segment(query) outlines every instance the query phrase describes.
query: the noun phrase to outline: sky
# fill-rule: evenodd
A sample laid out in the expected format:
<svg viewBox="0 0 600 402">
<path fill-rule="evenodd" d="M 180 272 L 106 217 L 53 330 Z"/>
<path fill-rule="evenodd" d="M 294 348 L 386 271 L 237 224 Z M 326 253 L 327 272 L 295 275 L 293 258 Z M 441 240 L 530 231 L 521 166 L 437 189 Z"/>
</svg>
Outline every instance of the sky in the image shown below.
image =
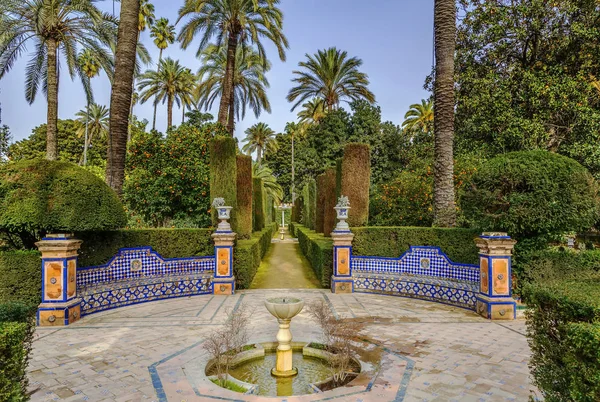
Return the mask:
<svg viewBox="0 0 600 402">
<path fill-rule="evenodd" d="M 349 57 L 357 57 L 363 60 L 362 71 L 368 74 L 370 82 L 369 87 L 376 97 L 377 104 L 381 107 L 383 120 L 400 124 L 409 106 L 430 95 L 423 88 L 425 77 L 431 72 L 433 40 L 433 0 L 291 0 L 281 0 L 280 6 L 284 14 L 284 32 L 290 43 L 285 62 L 280 61 L 274 47 L 265 42 L 268 56 L 272 63 L 272 70 L 266 75 L 271 85 L 267 92 L 272 108 L 272 114 L 263 113 L 257 119 L 249 109 L 244 120 L 237 122 L 235 136 L 242 139 L 247 128 L 260 121 L 267 123 L 275 132 L 282 132 L 287 122 L 296 120 L 296 111 L 292 112 L 286 96 L 292 85 L 293 72 L 307 55 L 333 46 L 348 52 Z M 0 80 L 0 102 L 2 109 L 2 124 L 9 125 L 14 141 L 29 137 L 33 128 L 46 122 L 46 100 L 41 92 L 31 106 L 25 99 L 24 69 L 31 54 L 24 53 L 11 71 Z M 85 108 L 86 101 L 80 80 L 71 81 L 63 67 L 59 90 L 59 119 L 73 118 L 76 112 Z M 199 38 L 184 51 L 177 42 L 164 51 L 163 57 L 172 57 L 196 72 L 201 62 L 195 57 Z M 156 18 L 165 17 L 175 24 L 183 0 L 154 0 Z M 109 106 L 110 101 L 110 83 L 104 74 L 93 79 L 92 85 L 96 103 Z M 140 37 L 152 55 L 153 64 L 146 68 L 156 69 L 158 52 L 147 29 Z M 152 121 L 153 107 L 149 101 L 135 107 L 134 113 L 141 119 Z M 166 128 L 166 103 L 158 106 L 157 129 L 164 132 Z M 112 13 L 113 1 L 99 1 L 98 7 Z M 181 124 L 181 111 L 174 107 L 174 124 Z M 214 102 L 213 116 L 217 116 L 218 102 Z M 114 2 L 118 15 L 120 2 Z"/>
</svg>

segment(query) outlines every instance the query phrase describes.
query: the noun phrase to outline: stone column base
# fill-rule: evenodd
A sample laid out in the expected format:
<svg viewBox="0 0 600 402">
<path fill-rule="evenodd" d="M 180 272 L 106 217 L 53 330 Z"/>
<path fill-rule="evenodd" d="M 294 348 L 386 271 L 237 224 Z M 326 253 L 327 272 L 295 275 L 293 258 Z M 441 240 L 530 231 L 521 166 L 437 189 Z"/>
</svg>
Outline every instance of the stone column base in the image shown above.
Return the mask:
<svg viewBox="0 0 600 402">
<path fill-rule="evenodd" d="M 476 299 L 476 312 L 483 317 L 492 320 L 514 320 L 516 317 L 516 301 L 510 297 L 502 298 L 491 298 L 477 294 Z"/>
<path fill-rule="evenodd" d="M 78 321 L 81 317 L 80 305 L 82 300 L 78 297 L 67 302 L 61 303 L 43 303 L 39 305 L 37 315 L 37 326 L 66 326 Z"/>
<path fill-rule="evenodd" d="M 340 277 L 335 275 L 331 277 L 331 289 L 332 293 L 353 293 L 354 282 L 352 277 Z"/>
<path fill-rule="evenodd" d="M 233 295 L 235 292 L 235 277 L 229 278 L 213 278 L 213 295 Z"/>
</svg>

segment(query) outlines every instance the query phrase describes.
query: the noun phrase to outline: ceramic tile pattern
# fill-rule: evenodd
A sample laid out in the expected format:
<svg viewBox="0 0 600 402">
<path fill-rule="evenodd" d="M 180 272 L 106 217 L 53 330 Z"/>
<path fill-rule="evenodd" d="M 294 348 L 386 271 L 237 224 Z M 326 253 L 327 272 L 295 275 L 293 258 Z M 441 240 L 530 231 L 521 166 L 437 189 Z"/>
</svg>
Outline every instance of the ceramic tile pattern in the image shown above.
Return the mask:
<svg viewBox="0 0 600 402">
<path fill-rule="evenodd" d="M 534 389 L 531 384 L 527 365 L 530 353 L 525 336 L 524 321 L 500 322 L 487 321 L 469 310 L 420 300 L 369 294 L 332 294 L 326 290 L 255 290 L 239 292 L 232 296 L 203 295 L 135 305 L 91 315 L 70 326 L 61 328 L 38 328 L 29 369 L 33 401 L 239 401 L 307 401 L 328 400 L 361 402 L 376 401 L 525 401 Z M 278 325 L 263 306 L 264 298 L 282 295 L 300 297 L 306 301 L 325 300 L 336 316 L 360 321 L 365 325 L 361 334 L 365 347 L 362 358 L 381 368 L 353 386 L 321 394 L 283 398 L 263 398 L 238 394 L 219 388 L 206 380 L 202 373 L 204 354 L 202 346 L 208 333 L 223 324 L 229 310 L 245 307 L 253 312 L 251 326 L 252 341 L 274 340 Z M 294 340 L 318 340 L 321 334 L 304 310 L 291 324 Z"/>
</svg>

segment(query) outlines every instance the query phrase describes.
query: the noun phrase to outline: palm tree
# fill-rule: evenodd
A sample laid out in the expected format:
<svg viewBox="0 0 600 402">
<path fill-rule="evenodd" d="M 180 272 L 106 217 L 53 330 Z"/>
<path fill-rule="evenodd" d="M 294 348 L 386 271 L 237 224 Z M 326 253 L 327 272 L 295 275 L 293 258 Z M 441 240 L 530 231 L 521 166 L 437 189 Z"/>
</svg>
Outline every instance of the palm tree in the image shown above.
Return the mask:
<svg viewBox="0 0 600 402">
<path fill-rule="evenodd" d="M 158 71 L 151 70 L 147 70 L 141 77 L 138 87 L 140 91 L 140 102 L 144 103 L 150 99 L 155 97 L 155 103 L 167 101 L 167 112 L 168 128 L 172 127 L 172 113 L 174 103 L 181 104 L 182 98 L 191 101 L 193 96 L 195 79 L 190 70 L 182 66 L 179 62 L 169 58 L 167 58 L 161 61 Z"/>
<path fill-rule="evenodd" d="M 435 0 L 434 7 L 435 63 L 434 97 L 436 117 L 434 121 L 434 134 L 435 138 L 434 153 L 434 225 L 444 227 L 454 226 L 456 222 L 456 213 L 453 174 L 453 148 L 454 126 L 454 57 L 456 42 L 456 9 L 455 0 Z"/>
<path fill-rule="evenodd" d="M 298 100 L 292 107 L 292 111 L 304 102 L 313 98 L 322 98 L 328 111 L 332 111 L 334 107 L 338 107 L 341 101 L 351 101 L 361 99 L 365 99 L 370 102 L 375 102 L 375 95 L 367 88 L 369 84 L 368 75 L 358 70 L 362 65 L 362 60 L 355 57 L 349 58 L 347 52 L 334 47 L 324 50 L 320 50 L 313 56 L 306 54 L 307 61 L 298 64 L 305 71 L 292 71 L 297 77 L 291 80 L 299 85 L 290 90 L 287 97 L 289 103 Z"/>
<path fill-rule="evenodd" d="M 257 123 L 245 131 L 246 136 L 243 141 L 247 143 L 242 147 L 242 151 L 250 154 L 256 151 L 257 153 L 257 164 L 261 163 L 264 152 L 268 150 L 275 151 L 278 143 L 275 140 L 276 133 L 265 123 Z"/>
<path fill-rule="evenodd" d="M 233 76 L 233 83 L 234 93 L 230 100 L 231 104 L 229 109 L 228 126 L 230 132 L 234 131 L 235 118 L 240 119 L 245 117 L 246 107 L 250 107 L 258 119 L 263 109 L 271 113 L 271 107 L 265 90 L 270 86 L 265 74 L 270 70 L 271 66 L 269 62 L 262 59 L 258 52 L 250 50 L 245 51 L 239 46 L 236 56 L 235 70 Z M 201 54 L 202 67 L 198 71 L 198 76 L 203 78 L 198 86 L 196 95 L 199 101 L 199 105 L 207 110 L 212 107 L 214 101 L 222 95 L 225 79 L 227 63 L 227 54 L 225 48 L 210 44 Z"/>
<path fill-rule="evenodd" d="M 138 42 L 141 32 L 145 31 L 148 26 L 152 26 L 154 23 L 155 14 L 154 13 L 155 10 L 154 5 L 147 0 L 139 0 L 140 6 L 139 5 L 138 24 Z"/>
<path fill-rule="evenodd" d="M 320 120 L 324 118 L 327 112 L 323 98 L 315 98 L 307 102 L 302 105 L 302 110 L 298 113 L 299 123 L 305 126 L 314 124 L 318 124 Z"/>
<path fill-rule="evenodd" d="M 76 113 L 77 120 L 81 123 L 81 127 L 76 133 L 78 137 L 85 135 L 83 161 L 82 159 L 83 165 L 87 165 L 87 150 L 94 138 L 104 138 L 108 132 L 109 126 L 109 111 L 107 107 L 93 103 L 92 105 L 88 104 L 86 110 L 82 110 Z"/>
<path fill-rule="evenodd" d="M 25 72 L 25 98 L 31 105 L 34 101 L 41 86 L 47 98 L 47 142 L 46 159 L 55 160 L 58 154 L 57 143 L 58 97 L 59 84 L 58 79 L 59 55 L 63 55 L 66 62 L 67 70 L 73 80 L 77 75 L 81 80 L 86 94 L 90 96 L 89 80 L 78 62 L 77 54 L 79 49 L 90 49 L 94 54 L 100 66 L 106 71 L 111 71 L 112 60 L 106 47 L 115 41 L 116 22 L 110 15 L 102 13 L 93 2 L 81 0 L 3 0 L 0 10 L 4 16 L 0 20 L 0 80 L 10 71 L 16 61 L 28 48 L 33 50 Z"/>
<path fill-rule="evenodd" d="M 175 30 L 174 26 L 169 24 L 169 20 L 166 18 L 161 18 L 156 21 L 156 24 L 152 26 L 151 31 L 151 35 L 154 39 L 154 43 L 159 49 L 159 59 L 158 63 L 159 67 L 162 60 L 162 56 L 163 52 L 168 46 L 174 42 L 175 38 Z M 152 130 L 155 130 L 156 122 L 157 108 L 157 104 L 155 101 L 154 108 Z"/>
<path fill-rule="evenodd" d="M 280 204 L 283 198 L 283 190 L 281 186 L 277 181 L 271 169 L 265 165 L 258 162 L 253 164 L 252 168 L 252 172 L 253 178 L 261 178 L 267 195 L 267 196 L 271 196 L 275 203 L 276 204 Z"/>
<path fill-rule="evenodd" d="M 433 101 L 423 99 L 420 104 L 412 104 L 406 113 L 402 125 L 403 128 L 411 132 L 418 131 L 422 132 L 426 134 L 430 133 L 433 127 L 434 119 Z"/>
<path fill-rule="evenodd" d="M 109 141 L 107 160 L 106 182 L 121 196 L 124 177 L 125 160 L 129 125 L 129 115 L 131 110 L 134 76 L 136 65 L 136 60 L 140 1 L 136 0 L 121 0 L 121 6 L 118 39 L 115 54 L 115 73 L 112 87 L 110 108 Z"/>
<path fill-rule="evenodd" d="M 182 125 L 185 121 L 186 110 L 191 110 L 193 105 L 195 104 L 195 94 L 197 91 L 196 89 L 198 85 L 198 77 L 192 73 L 191 69 L 186 68 L 183 77 L 181 86 L 182 90 L 178 91 L 176 99 L 177 104 L 181 108 L 182 112 Z"/>
<path fill-rule="evenodd" d="M 262 60 L 267 61 L 264 47 L 261 40 L 266 37 L 276 46 L 281 60 L 285 62 L 285 50 L 288 46 L 288 42 L 282 31 L 283 14 L 277 6 L 281 0 L 186 0 L 184 5 L 179 11 L 179 21 L 186 17 L 190 17 L 179 33 L 178 38 L 184 49 L 188 47 L 197 33 L 203 32 L 197 53 L 198 57 L 208 45 L 213 37 L 217 38 L 217 45 L 227 49 L 225 74 L 223 80 L 223 87 L 218 116 L 218 123 L 226 125 L 230 114 L 229 110 L 232 106 L 231 99 L 234 95 L 234 76 L 236 69 L 237 47 L 246 48 L 247 44 L 255 44 Z"/>
</svg>

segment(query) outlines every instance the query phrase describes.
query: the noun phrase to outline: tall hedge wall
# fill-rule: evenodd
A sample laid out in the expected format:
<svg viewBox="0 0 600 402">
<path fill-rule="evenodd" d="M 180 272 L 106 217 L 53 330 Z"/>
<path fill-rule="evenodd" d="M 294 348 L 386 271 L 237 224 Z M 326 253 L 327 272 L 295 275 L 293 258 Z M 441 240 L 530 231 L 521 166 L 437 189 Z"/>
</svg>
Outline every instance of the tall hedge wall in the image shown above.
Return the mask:
<svg viewBox="0 0 600 402">
<path fill-rule="evenodd" d="M 7 251 L 5 252 L 0 252 L 0 278 L 0 303 L 11 302 L 21 302 L 37 306 L 41 301 L 41 256 L 39 252 L 35 251 Z"/>
<path fill-rule="evenodd" d="M 238 240 L 234 250 L 234 273 L 236 277 L 236 283 L 238 288 L 245 289 L 249 287 L 257 271 L 262 259 L 271 245 L 271 240 L 276 229 L 276 224 L 274 223 L 260 231 L 253 233 L 250 239 L 242 240 Z"/>
<path fill-rule="evenodd" d="M 257 232 L 263 230 L 265 226 L 264 205 L 263 197 L 264 193 L 264 185 L 262 179 L 258 178 L 253 178 L 253 231 Z"/>
<path fill-rule="evenodd" d="M 315 229 L 317 210 L 317 197 L 316 182 L 314 178 L 310 178 L 308 182 L 309 211 L 308 217 L 308 221 L 309 225 L 308 226 L 311 230 Z"/>
<path fill-rule="evenodd" d="M 237 142 L 233 137 L 225 136 L 215 136 L 210 143 L 210 191 L 211 203 L 214 198 L 220 197 L 225 199 L 226 205 L 233 207 L 233 211 L 237 211 L 237 160 L 236 156 L 237 150 Z M 230 221 L 234 231 L 238 232 L 237 221 L 237 213 L 233 213 Z M 213 211 L 212 216 L 213 226 L 216 226 L 218 222 L 216 211 Z"/>
<path fill-rule="evenodd" d="M 474 230 L 459 228 L 436 228 L 414 227 L 353 227 L 352 231 L 355 236 L 353 242 L 353 254 L 357 255 L 391 257 L 397 257 L 409 249 L 409 246 L 438 246 L 454 262 L 473 264 L 478 264 L 478 250 L 473 239 L 480 234 Z"/>
<path fill-rule="evenodd" d="M 298 197 L 295 201 L 293 208 L 292 215 L 292 222 L 294 222 L 301 223 L 303 218 L 304 210 L 303 212 L 304 206 L 304 201 L 302 195 L 302 191 L 301 191 L 299 196 Z"/>
<path fill-rule="evenodd" d="M 335 173 L 336 171 L 336 202 L 337 204 L 337 199 L 340 197 L 342 189 L 342 158 L 340 158 L 336 160 Z"/>
<path fill-rule="evenodd" d="M 197 256 L 206 256 L 214 254 L 214 244 L 211 237 L 212 229 L 181 229 L 159 228 L 157 229 L 135 229 L 95 232 L 76 233 L 75 237 L 83 241 L 79 254 L 78 265 L 83 267 L 101 265 L 109 261 L 120 248 L 150 246 L 165 258 L 173 258 Z"/>
<path fill-rule="evenodd" d="M 309 227 L 310 227 L 310 201 L 308 185 L 309 184 L 305 183 L 302 189 L 302 211 L 301 222 L 304 226 Z"/>
<path fill-rule="evenodd" d="M 333 230 L 336 224 L 336 213 L 334 209 L 337 202 L 336 195 L 336 168 L 329 168 L 324 172 L 323 187 L 324 200 L 323 207 L 323 232 L 326 237 L 330 237 Z"/>
<path fill-rule="evenodd" d="M 330 285 L 330 280 L 333 268 L 333 240 L 315 232 L 302 225 L 295 223 L 291 223 L 290 229 L 294 236 L 298 238 L 300 249 L 311 265 L 322 286 L 327 289 Z"/>
<path fill-rule="evenodd" d="M 350 204 L 351 208 L 349 213 L 348 224 L 352 227 L 366 226 L 368 224 L 369 208 L 370 168 L 370 147 L 366 144 L 350 143 L 345 146 L 342 162 L 341 170 L 341 194 L 349 197 Z"/>
<path fill-rule="evenodd" d="M 324 233 L 325 194 L 325 174 L 320 174 L 322 175 L 317 176 L 316 183 L 316 202 L 315 225 L 315 231 L 318 233 Z"/>
<path fill-rule="evenodd" d="M 251 156 L 245 155 L 236 155 L 237 169 L 237 210 L 235 211 L 237 222 L 237 235 L 239 239 L 247 239 L 251 236 L 253 228 L 253 222 L 252 201 L 253 195 L 252 164 L 252 160 Z"/>
</svg>

